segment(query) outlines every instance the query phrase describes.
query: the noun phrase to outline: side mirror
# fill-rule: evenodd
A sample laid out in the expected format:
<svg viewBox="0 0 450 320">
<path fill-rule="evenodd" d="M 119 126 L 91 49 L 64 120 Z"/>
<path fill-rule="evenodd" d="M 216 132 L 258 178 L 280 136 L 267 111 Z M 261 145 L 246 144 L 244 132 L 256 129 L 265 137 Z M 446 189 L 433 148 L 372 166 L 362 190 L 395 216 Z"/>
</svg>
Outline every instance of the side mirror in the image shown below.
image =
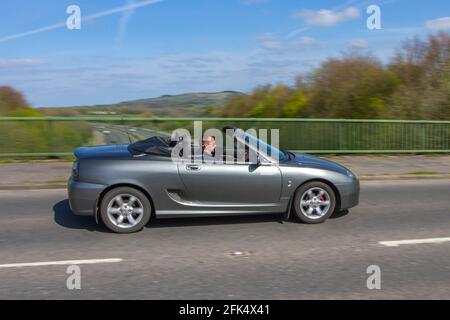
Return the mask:
<svg viewBox="0 0 450 320">
<path fill-rule="evenodd" d="M 272 164 L 272 162 L 267 158 L 263 155 L 260 155 L 258 152 L 257 157 L 257 165 L 260 166 L 260 165 L 271 166 Z"/>
<path fill-rule="evenodd" d="M 256 155 L 256 159 L 255 163 L 253 163 L 254 165 L 259 166 L 264 165 L 266 163 L 265 158 L 258 153 Z"/>
</svg>

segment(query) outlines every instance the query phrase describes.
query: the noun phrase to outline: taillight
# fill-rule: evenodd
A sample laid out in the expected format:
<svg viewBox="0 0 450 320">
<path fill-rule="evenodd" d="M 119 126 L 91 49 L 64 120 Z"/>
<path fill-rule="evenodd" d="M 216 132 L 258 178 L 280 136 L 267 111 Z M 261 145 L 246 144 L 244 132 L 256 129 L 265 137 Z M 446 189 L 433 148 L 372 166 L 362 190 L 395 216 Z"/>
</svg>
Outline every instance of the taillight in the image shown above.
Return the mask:
<svg viewBox="0 0 450 320">
<path fill-rule="evenodd" d="M 79 161 L 77 160 L 73 163 L 72 170 L 72 176 L 75 180 L 76 179 L 79 177 Z"/>
</svg>

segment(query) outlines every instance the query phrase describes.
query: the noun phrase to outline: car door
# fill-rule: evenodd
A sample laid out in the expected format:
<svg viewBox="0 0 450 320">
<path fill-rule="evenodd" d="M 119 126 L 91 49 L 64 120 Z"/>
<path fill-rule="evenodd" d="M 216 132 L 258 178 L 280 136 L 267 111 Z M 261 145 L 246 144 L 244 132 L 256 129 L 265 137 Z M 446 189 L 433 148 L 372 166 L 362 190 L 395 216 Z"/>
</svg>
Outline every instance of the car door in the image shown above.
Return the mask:
<svg viewBox="0 0 450 320">
<path fill-rule="evenodd" d="M 255 164 L 243 163 L 235 163 L 231 164 L 223 163 L 215 163 L 211 161 L 196 162 L 192 161 L 188 162 L 180 162 L 178 165 L 179 173 L 185 187 L 185 194 L 190 198 L 185 200 L 199 202 L 204 205 L 211 204 L 222 204 L 230 206 L 234 206 L 258 204 L 276 204 L 280 202 L 282 183 L 281 173 L 278 166 L 268 163 Z"/>
</svg>

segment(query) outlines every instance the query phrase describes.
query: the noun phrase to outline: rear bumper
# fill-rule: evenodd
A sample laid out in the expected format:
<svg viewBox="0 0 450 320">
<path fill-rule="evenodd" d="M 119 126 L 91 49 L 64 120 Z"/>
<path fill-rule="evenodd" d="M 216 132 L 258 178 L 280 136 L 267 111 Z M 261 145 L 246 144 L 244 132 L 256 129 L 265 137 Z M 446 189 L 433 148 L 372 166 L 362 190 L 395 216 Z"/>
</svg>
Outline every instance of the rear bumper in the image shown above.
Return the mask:
<svg viewBox="0 0 450 320">
<path fill-rule="evenodd" d="M 340 209 L 343 210 L 351 208 L 356 206 L 359 204 L 360 184 L 358 179 L 357 178 L 353 178 L 351 182 L 344 184 L 336 185 L 337 188 L 340 194 Z"/>
<path fill-rule="evenodd" d="M 70 207 L 73 213 L 77 215 L 88 216 L 94 216 L 96 208 L 97 202 L 101 193 L 108 186 L 87 183 L 75 181 L 71 178 L 68 183 L 68 194 Z"/>
</svg>

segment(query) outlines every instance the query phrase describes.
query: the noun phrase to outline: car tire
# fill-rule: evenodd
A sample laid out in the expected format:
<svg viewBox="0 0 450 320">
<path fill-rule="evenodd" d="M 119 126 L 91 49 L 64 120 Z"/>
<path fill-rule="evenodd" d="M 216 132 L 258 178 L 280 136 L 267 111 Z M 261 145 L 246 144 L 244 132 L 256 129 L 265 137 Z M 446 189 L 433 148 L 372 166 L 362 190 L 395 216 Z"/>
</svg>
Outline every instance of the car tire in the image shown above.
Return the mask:
<svg viewBox="0 0 450 320">
<path fill-rule="evenodd" d="M 294 210 L 299 220 L 308 224 L 313 224 L 322 223 L 332 215 L 336 208 L 336 196 L 334 191 L 328 184 L 318 181 L 311 181 L 298 188 L 294 197 Z"/>
<path fill-rule="evenodd" d="M 152 212 L 152 207 L 150 201 L 145 194 L 138 190 L 130 187 L 120 187 L 111 190 L 105 194 L 100 205 L 100 215 L 103 222 L 108 229 L 116 233 L 133 233 L 142 230 L 150 220 Z"/>
</svg>

